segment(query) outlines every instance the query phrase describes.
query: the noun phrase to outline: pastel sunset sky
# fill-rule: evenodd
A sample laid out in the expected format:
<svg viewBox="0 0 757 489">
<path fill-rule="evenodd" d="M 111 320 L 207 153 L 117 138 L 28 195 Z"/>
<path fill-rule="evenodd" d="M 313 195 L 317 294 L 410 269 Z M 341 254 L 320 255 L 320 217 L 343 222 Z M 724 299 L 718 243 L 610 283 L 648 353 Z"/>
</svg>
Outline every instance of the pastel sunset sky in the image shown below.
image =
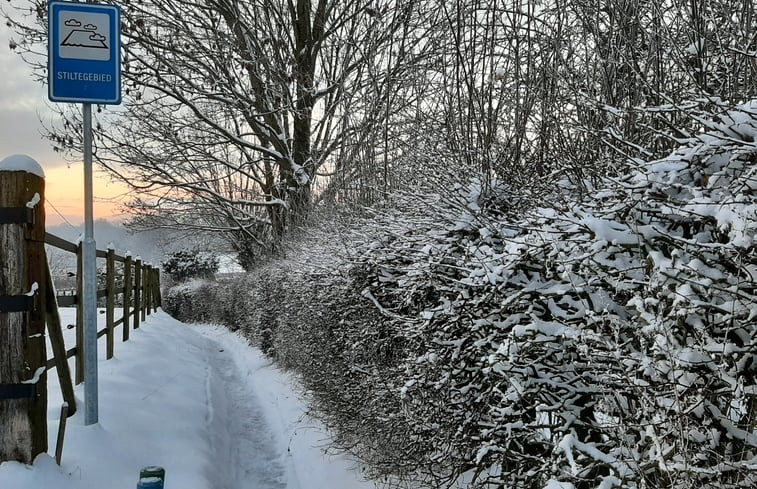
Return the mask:
<svg viewBox="0 0 757 489">
<path fill-rule="evenodd" d="M 77 226 L 83 221 L 84 203 L 83 166 L 82 162 L 66 162 L 61 154 L 53 152 L 51 143 L 41 137 L 44 130 L 41 120 L 49 124 L 54 116 L 47 98 L 47 87 L 35 82 L 31 76 L 31 68 L 22 61 L 19 56 L 9 49 L 10 30 L 3 22 L 0 26 L 0 65 L 2 72 L 0 79 L 0 159 L 15 154 L 26 154 L 38 161 L 46 173 L 46 218 L 49 225 L 59 224 L 67 220 Z M 126 198 L 124 187 L 111 181 L 104 173 L 96 169 L 94 184 L 94 219 L 118 219 L 120 205 Z"/>
</svg>

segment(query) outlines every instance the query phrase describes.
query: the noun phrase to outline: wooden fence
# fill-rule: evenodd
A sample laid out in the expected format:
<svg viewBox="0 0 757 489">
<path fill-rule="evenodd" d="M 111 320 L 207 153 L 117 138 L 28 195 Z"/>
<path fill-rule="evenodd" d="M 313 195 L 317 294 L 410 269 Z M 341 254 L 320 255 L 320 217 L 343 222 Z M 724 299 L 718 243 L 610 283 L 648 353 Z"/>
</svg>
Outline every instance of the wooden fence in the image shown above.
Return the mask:
<svg viewBox="0 0 757 489">
<path fill-rule="evenodd" d="M 87 380 L 84 375 L 83 288 L 82 280 L 83 250 L 81 246 L 45 232 L 44 193 L 44 177 L 41 167 L 29 157 L 13 156 L 0 162 L 0 462 L 13 459 L 30 465 L 36 456 L 47 451 L 47 371 L 55 367 L 63 397 L 55 460 L 60 460 L 66 418 L 77 412 L 69 358 L 75 358 L 74 382 L 78 384 Z M 129 340 L 129 332 L 161 305 L 159 271 L 137 259 L 116 255 L 114 250 L 96 250 L 96 256 L 105 267 L 95 295 L 104 304 L 105 327 L 97 332 L 97 337 L 106 336 L 106 357 L 113 358 L 115 343 L 115 328 L 121 324 L 123 341 Z M 71 294 L 64 292 L 57 295 L 46 252 L 46 245 L 77 255 L 76 289 Z M 76 306 L 76 345 L 67 351 L 58 307 Z M 54 358 L 47 359 L 45 328 Z"/>
<path fill-rule="evenodd" d="M 159 269 L 153 267 L 129 256 L 124 257 L 116 254 L 114 250 L 96 250 L 96 258 L 105 259 L 105 271 L 104 284 L 98 283 L 97 300 L 105 299 L 105 308 L 106 326 L 97 332 L 97 337 L 106 336 L 106 359 L 113 358 L 115 343 L 115 327 L 122 326 L 122 340 L 127 342 L 131 328 L 137 329 L 150 313 L 157 310 L 161 302 Z M 67 307 L 76 306 L 76 345 L 65 351 L 65 358 L 75 357 L 74 375 L 76 385 L 84 381 L 83 345 L 84 339 L 83 330 L 82 291 L 83 249 L 82 244 L 72 243 L 49 233 L 45 233 L 45 244 L 75 254 L 77 258 L 77 286 L 75 291 L 61 291 L 55 295 L 58 307 Z M 47 370 L 56 366 L 55 358 L 47 359 Z M 116 309 L 121 310 L 121 317 L 116 319 Z M 120 264 L 118 274 L 116 264 Z M 115 300 L 120 296 L 121 301 Z"/>
</svg>

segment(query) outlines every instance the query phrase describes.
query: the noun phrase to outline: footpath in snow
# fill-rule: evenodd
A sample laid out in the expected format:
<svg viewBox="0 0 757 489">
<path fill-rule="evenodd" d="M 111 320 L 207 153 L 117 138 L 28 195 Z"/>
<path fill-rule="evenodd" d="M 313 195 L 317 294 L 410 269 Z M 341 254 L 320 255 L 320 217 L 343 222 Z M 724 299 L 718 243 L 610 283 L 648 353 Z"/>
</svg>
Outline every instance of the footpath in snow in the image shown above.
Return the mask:
<svg viewBox="0 0 757 489">
<path fill-rule="evenodd" d="M 88 427 L 83 424 L 83 385 L 75 388 L 80 410 L 68 422 L 61 466 L 57 466 L 52 455 L 40 455 L 32 468 L 12 461 L 0 464 L 0 489 L 131 489 L 136 487 L 140 468 L 152 465 L 163 466 L 166 471 L 165 489 L 350 489 L 373 488 L 374 484 L 361 480 L 359 466 L 345 457 L 324 454 L 330 438 L 322 425 L 306 415 L 306 406 L 294 391 L 295 382 L 289 375 L 273 367 L 260 351 L 249 346 L 243 338 L 219 326 L 181 324 L 160 310 L 133 332 L 128 342 L 116 344 L 116 358 L 104 361 L 104 343 L 99 343 L 99 423 Z M 62 398 L 55 373 L 50 371 L 48 377 L 49 406 L 48 410 L 49 454 L 54 454 Z"/>
</svg>

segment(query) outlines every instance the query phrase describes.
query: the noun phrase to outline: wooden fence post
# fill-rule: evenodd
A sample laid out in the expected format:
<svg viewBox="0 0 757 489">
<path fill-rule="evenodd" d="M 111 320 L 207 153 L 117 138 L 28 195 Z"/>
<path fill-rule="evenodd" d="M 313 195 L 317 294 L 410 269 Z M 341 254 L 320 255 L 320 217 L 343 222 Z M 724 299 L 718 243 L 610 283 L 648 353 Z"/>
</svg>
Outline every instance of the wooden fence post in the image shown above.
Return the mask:
<svg viewBox="0 0 757 489">
<path fill-rule="evenodd" d="M 138 329 L 140 321 L 141 299 L 142 271 L 142 263 L 141 259 L 137 259 L 135 263 L 134 272 L 134 329 Z"/>
<path fill-rule="evenodd" d="M 114 323 L 115 297 L 116 293 L 115 288 L 115 249 L 109 248 L 107 252 L 106 263 L 106 329 L 106 359 L 111 359 L 114 354 Z"/>
<path fill-rule="evenodd" d="M 45 226 L 44 203 L 44 175 L 39 165 L 30 158 L 16 155 L 0 161 L 0 277 L 0 462 L 11 460 L 31 464 L 37 454 L 47 452 L 47 391 L 44 301 L 46 288 L 44 242 Z"/>
<path fill-rule="evenodd" d="M 148 296 L 149 298 L 147 306 L 147 315 L 152 314 L 153 310 L 154 298 L 154 269 L 152 265 L 150 265 L 148 271 L 148 283 L 149 289 Z"/>
<path fill-rule="evenodd" d="M 142 303 L 143 307 L 141 313 L 143 323 L 146 319 L 147 314 L 149 314 L 150 294 L 150 270 L 151 266 L 148 264 L 143 265 L 143 299 Z"/>
<path fill-rule="evenodd" d="M 83 324 L 83 251 L 82 241 L 77 242 L 77 275 L 76 298 L 76 311 L 75 334 L 76 338 L 75 371 L 75 384 L 78 385 L 84 381 L 84 347 Z"/>
<path fill-rule="evenodd" d="M 157 282 L 157 268 L 153 267 L 151 271 L 151 307 L 153 314 L 157 309 L 156 303 L 157 305 L 157 296 L 156 292 Z"/>
<path fill-rule="evenodd" d="M 146 319 L 146 312 L 148 307 L 149 301 L 149 265 L 144 265 L 142 272 L 142 284 L 143 296 L 141 312 L 141 319 L 143 323 Z"/>
<path fill-rule="evenodd" d="M 161 307 L 160 280 L 160 269 L 155 267 L 154 274 L 155 278 L 154 283 L 154 297 L 155 295 L 154 308 L 155 312 L 157 312 L 158 308 Z"/>
<path fill-rule="evenodd" d="M 158 295 L 157 291 L 159 282 L 158 281 L 158 268 L 154 267 L 152 270 L 151 286 L 151 290 L 152 298 L 151 305 L 153 313 L 157 311 Z"/>
<path fill-rule="evenodd" d="M 132 271 L 132 260 L 131 256 L 126 256 L 124 262 L 124 282 L 123 305 L 123 341 L 128 341 L 129 337 L 130 323 L 129 316 L 130 318 L 130 312 L 132 289 L 132 281 L 131 277 Z"/>
</svg>

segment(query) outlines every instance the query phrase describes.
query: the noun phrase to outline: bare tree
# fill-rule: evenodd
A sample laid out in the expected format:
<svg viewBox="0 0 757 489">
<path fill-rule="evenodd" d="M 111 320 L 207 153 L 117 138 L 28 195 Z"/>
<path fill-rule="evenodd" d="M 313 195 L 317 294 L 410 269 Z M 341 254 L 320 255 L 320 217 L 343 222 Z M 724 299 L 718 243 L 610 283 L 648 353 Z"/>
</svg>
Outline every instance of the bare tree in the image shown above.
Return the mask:
<svg viewBox="0 0 757 489">
<path fill-rule="evenodd" d="M 566 175 L 581 185 L 587 176 L 624 172 L 626 163 L 659 157 L 701 128 L 703 121 L 757 94 L 757 19 L 754 2 L 742 0 L 546 0 L 464 0 L 362 1 L 312 0 L 149 0 L 123 3 L 125 105 L 98 115 L 97 159 L 138 191 L 131 205 L 140 226 L 189 228 L 225 233 L 239 250 L 274 249 L 288 227 L 305 218 L 313 201 L 376 203 L 390 192 L 417 184 L 446 188 L 447 181 L 476 176 L 485 182 L 495 179 L 528 188 Z M 15 47 L 44 74 L 44 64 L 35 54 L 44 42 L 45 2 L 10 0 L 38 23 L 8 20 L 20 35 Z M 74 111 L 51 136 L 61 149 L 79 147 L 80 121 Z"/>
<path fill-rule="evenodd" d="M 344 1 L 326 0 L 216 0 L 206 1 L 149 0 L 142 2 L 122 2 L 124 108 L 98 113 L 96 159 L 136 190 L 138 196 L 130 204 L 140 224 L 151 226 L 188 227 L 230 233 L 234 241 L 247 240 L 262 248 L 275 247 L 288 227 L 307 217 L 316 176 L 340 170 L 334 164 L 336 153 L 344 149 L 378 112 L 360 112 L 366 105 L 353 95 L 390 89 L 389 83 L 377 83 L 367 65 L 380 66 L 386 72 L 385 50 L 408 16 L 391 13 L 412 10 L 412 3 Z M 29 20 L 12 23 L 22 36 L 18 46 L 43 75 L 44 67 L 34 53 L 44 39 L 45 2 L 36 2 L 28 12 L 40 24 L 31 27 Z M 61 149 L 74 150 L 80 146 L 80 120 L 76 111 L 65 110 L 65 123 L 50 135 Z M 382 99 L 384 95 L 373 93 L 371 99 Z"/>
</svg>

